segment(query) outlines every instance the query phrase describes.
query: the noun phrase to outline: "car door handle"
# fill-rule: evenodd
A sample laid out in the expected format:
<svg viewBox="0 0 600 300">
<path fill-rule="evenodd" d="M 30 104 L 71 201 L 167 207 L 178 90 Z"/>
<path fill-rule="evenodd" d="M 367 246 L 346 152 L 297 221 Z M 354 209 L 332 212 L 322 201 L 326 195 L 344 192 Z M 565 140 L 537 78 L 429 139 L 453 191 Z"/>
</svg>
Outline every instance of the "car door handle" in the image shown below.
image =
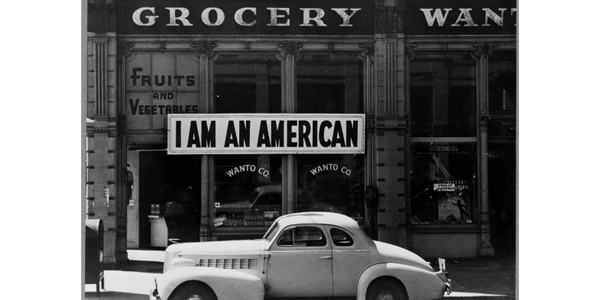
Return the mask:
<svg viewBox="0 0 600 300">
<path fill-rule="evenodd" d="M 322 256 L 319 258 L 324 259 L 330 259 L 333 257 L 331 256 Z"/>
</svg>

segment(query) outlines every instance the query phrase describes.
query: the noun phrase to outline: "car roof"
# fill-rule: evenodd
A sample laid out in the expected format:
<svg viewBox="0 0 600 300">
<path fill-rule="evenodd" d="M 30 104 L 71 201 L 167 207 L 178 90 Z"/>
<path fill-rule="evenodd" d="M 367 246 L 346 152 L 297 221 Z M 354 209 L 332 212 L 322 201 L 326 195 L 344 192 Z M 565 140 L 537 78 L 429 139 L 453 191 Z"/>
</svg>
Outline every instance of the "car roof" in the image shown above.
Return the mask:
<svg viewBox="0 0 600 300">
<path fill-rule="evenodd" d="M 284 215 L 278 218 L 278 223 L 283 227 L 294 224 L 322 224 L 338 226 L 343 227 L 349 229 L 358 229 L 359 227 L 356 221 L 349 217 L 345 215 L 337 213 L 327 212 L 323 212 L 316 211 L 312 212 L 307 212 L 295 213 Z"/>
</svg>

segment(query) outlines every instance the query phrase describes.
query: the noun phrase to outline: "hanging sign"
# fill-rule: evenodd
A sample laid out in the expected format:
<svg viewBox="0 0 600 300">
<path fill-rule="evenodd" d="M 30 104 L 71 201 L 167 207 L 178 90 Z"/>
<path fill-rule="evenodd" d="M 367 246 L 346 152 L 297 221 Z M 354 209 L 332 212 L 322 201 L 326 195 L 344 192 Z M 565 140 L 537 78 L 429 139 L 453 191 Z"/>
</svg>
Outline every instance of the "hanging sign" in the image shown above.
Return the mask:
<svg viewBox="0 0 600 300">
<path fill-rule="evenodd" d="M 359 154 L 364 153 L 365 135 L 365 116 L 360 114 L 230 114 L 174 114 L 168 116 L 168 154 L 305 154 L 316 153 Z"/>
<path fill-rule="evenodd" d="M 201 1 L 183 0 L 164 1 L 160 0 L 118 1 L 118 32 L 128 34 L 285 34 L 346 34 L 350 35 L 373 34 L 374 6 L 374 1 L 357 0 L 353 1 L 326 1 L 312 0 L 290 1 L 266 0 L 262 1 L 246 0 L 227 1 L 211 0 Z"/>
</svg>

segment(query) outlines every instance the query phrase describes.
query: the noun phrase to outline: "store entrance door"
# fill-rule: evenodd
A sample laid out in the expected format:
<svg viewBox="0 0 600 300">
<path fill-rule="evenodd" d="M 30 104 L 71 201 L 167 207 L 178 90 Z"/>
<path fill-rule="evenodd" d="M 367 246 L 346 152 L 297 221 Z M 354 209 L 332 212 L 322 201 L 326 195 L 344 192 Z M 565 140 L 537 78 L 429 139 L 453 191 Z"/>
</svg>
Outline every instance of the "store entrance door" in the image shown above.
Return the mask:
<svg viewBox="0 0 600 300">
<path fill-rule="evenodd" d="M 164 247 L 169 243 L 168 239 L 176 238 L 183 242 L 197 241 L 199 237 L 201 172 L 201 157 L 193 155 L 178 156 L 174 155 L 167 155 L 166 151 L 142 151 L 139 156 L 140 206 L 139 214 L 140 242 L 140 248 L 150 249 L 158 247 Z"/>
</svg>

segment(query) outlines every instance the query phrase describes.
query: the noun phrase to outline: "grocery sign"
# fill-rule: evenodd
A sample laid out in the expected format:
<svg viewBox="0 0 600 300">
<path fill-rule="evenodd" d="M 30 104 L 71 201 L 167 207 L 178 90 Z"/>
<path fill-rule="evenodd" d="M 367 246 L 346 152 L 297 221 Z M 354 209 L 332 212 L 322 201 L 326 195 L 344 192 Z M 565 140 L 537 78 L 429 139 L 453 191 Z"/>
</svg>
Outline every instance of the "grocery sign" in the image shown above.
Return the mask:
<svg viewBox="0 0 600 300">
<path fill-rule="evenodd" d="M 168 118 L 168 154 L 312 154 L 364 154 L 365 134 L 365 116 L 361 114 L 214 114 L 170 114 Z"/>
<path fill-rule="evenodd" d="M 373 19 L 375 2 L 371 0 L 337 1 L 304 0 L 300 1 L 290 1 L 268 0 L 257 1 L 253 0 L 239 0 L 231 1 L 209 0 L 200 1 L 190 0 L 174 0 L 170 1 L 154 0 L 132 0 L 118 2 L 118 32 L 129 34 L 341 34 L 352 35 L 373 33 Z"/>
</svg>

